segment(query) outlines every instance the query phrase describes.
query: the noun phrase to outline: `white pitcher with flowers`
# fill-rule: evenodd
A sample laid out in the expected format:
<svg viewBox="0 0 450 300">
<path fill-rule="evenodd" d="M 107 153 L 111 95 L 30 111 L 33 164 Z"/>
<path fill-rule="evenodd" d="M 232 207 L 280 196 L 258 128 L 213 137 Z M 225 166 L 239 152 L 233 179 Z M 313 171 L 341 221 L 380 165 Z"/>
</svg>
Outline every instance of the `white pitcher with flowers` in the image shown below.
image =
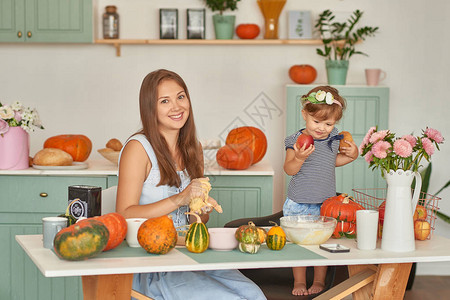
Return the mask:
<svg viewBox="0 0 450 300">
<path fill-rule="evenodd" d="M 415 246 L 413 216 L 420 194 L 422 180 L 419 171 L 420 163 L 424 157 L 428 162 L 436 149 L 439 150 L 439 144 L 443 143 L 444 139 L 439 131 L 428 127 L 423 131 L 421 136 L 417 137 L 410 135 L 405 135 L 399 138 L 393 133 L 388 130 L 382 130 L 378 131 L 377 127 L 372 127 L 368 131 L 359 148 L 361 154 L 369 164 L 369 167 L 373 169 L 380 168 L 384 177 L 388 183 L 386 198 L 386 203 L 382 236 L 381 248 L 386 251 L 401 252 L 415 251 Z M 416 179 L 413 196 L 411 190 L 411 185 L 414 178 Z"/>
<path fill-rule="evenodd" d="M 23 106 L 18 100 L 10 105 L 5 105 L 0 102 L 0 169 L 14 170 L 25 169 L 29 167 L 29 132 L 33 132 L 35 128 L 44 129 L 43 127 L 37 111 L 28 107 Z"/>
</svg>

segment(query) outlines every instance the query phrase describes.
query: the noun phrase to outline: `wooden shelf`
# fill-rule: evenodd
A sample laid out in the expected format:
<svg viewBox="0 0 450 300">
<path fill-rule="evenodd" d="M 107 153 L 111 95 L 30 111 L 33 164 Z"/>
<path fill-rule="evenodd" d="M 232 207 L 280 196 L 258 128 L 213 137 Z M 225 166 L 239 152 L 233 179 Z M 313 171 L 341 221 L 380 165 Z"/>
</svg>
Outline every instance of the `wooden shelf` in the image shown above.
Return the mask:
<svg viewBox="0 0 450 300">
<path fill-rule="evenodd" d="M 97 44 L 102 44 L 113 45 L 116 49 L 116 56 L 120 56 L 120 49 L 122 45 L 140 45 L 144 44 L 149 45 L 321 45 L 323 40 L 317 39 L 298 40 L 264 39 L 252 39 L 244 40 L 238 39 L 222 40 L 208 39 L 210 40 L 202 39 L 158 39 L 154 40 L 150 39 L 102 39 L 94 41 Z"/>
</svg>

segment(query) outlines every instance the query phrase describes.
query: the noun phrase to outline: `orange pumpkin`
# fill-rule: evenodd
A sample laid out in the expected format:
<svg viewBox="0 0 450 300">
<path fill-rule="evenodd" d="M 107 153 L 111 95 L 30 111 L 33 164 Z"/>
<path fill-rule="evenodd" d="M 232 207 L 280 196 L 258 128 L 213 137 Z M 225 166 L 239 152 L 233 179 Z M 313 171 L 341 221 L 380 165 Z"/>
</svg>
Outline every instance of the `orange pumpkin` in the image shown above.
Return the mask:
<svg viewBox="0 0 450 300">
<path fill-rule="evenodd" d="M 229 145 L 225 145 L 218 150 L 216 155 L 216 159 L 219 165 L 226 169 L 243 170 L 248 168 L 252 164 L 253 158 L 253 153 L 251 149 L 247 146 L 238 144 L 231 144 Z"/>
<path fill-rule="evenodd" d="M 75 135 L 69 134 L 67 135 L 59 135 L 48 138 L 44 143 L 44 148 L 57 148 L 62 150 L 70 154 L 74 161 L 81 162 L 85 161 L 89 156 L 91 152 L 92 148 L 92 144 L 91 140 L 87 137 L 83 135 Z"/>
<path fill-rule="evenodd" d="M 317 72 L 316 70 L 313 66 L 305 64 L 301 64 L 303 65 L 296 65 L 292 66 L 289 70 L 289 77 L 295 82 L 299 84 L 308 84 L 313 83 L 317 76 Z"/>
<path fill-rule="evenodd" d="M 260 27 L 256 24 L 241 24 L 236 27 L 236 35 L 241 39 L 253 39 L 257 37 L 259 35 L 260 31 Z"/>
<path fill-rule="evenodd" d="M 228 134 L 226 140 L 226 145 L 233 144 L 241 144 L 247 146 L 252 150 L 253 154 L 253 159 L 251 164 L 254 164 L 262 160 L 267 150 L 267 140 L 265 134 L 259 129 L 254 127 L 248 126 L 243 126 L 231 130 Z"/>
<path fill-rule="evenodd" d="M 178 237 L 177 233 L 172 220 L 169 216 L 165 215 L 163 216 L 149 219 L 142 223 L 138 231 L 137 236 L 139 244 L 144 248 L 147 252 L 155 254 L 164 254 L 168 253 L 171 249 L 175 247 Z"/>
<path fill-rule="evenodd" d="M 120 245 L 123 241 L 126 235 L 127 231 L 127 223 L 125 219 L 121 214 L 117 213 L 110 213 L 105 215 L 94 218 L 103 223 L 107 228 L 109 232 L 109 239 L 107 244 L 103 251 L 107 251 L 115 248 Z"/>
<path fill-rule="evenodd" d="M 353 201 L 353 198 L 345 194 L 340 194 L 340 195 L 329 198 L 322 203 L 320 214 L 323 216 L 333 217 L 337 220 L 337 224 L 333 236 L 335 238 L 339 238 L 343 236 L 350 238 L 354 238 L 356 234 L 356 211 L 365 209 L 361 205 Z"/>
</svg>

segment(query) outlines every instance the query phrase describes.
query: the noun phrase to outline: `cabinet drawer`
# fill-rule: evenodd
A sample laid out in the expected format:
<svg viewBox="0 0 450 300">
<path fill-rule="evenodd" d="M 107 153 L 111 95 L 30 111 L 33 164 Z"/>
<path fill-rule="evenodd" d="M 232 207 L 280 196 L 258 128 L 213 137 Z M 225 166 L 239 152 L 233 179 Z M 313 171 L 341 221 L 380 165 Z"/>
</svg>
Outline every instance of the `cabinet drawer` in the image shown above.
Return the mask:
<svg viewBox="0 0 450 300">
<path fill-rule="evenodd" d="M 64 212 L 67 206 L 68 196 L 68 187 L 72 185 L 89 185 L 102 187 L 104 190 L 107 186 L 107 177 L 52 176 L 0 176 L 0 189 L 2 192 L 0 198 L 0 212 L 7 213 L 7 212 L 16 213 L 46 213 L 50 212 L 55 213 L 60 213 Z"/>
</svg>

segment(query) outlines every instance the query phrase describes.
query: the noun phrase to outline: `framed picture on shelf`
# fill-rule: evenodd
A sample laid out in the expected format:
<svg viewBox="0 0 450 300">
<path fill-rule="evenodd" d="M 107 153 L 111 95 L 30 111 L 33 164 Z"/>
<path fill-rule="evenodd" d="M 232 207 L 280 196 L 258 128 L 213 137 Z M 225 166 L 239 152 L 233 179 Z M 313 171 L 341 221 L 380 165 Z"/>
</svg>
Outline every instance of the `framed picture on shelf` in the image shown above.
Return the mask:
<svg viewBox="0 0 450 300">
<path fill-rule="evenodd" d="M 160 9 L 160 39 L 178 39 L 178 9 Z"/>
<path fill-rule="evenodd" d="M 288 11 L 288 35 L 289 39 L 312 39 L 312 30 L 311 11 Z"/>
<path fill-rule="evenodd" d="M 205 9 L 187 9 L 187 39 L 205 39 Z"/>
</svg>

